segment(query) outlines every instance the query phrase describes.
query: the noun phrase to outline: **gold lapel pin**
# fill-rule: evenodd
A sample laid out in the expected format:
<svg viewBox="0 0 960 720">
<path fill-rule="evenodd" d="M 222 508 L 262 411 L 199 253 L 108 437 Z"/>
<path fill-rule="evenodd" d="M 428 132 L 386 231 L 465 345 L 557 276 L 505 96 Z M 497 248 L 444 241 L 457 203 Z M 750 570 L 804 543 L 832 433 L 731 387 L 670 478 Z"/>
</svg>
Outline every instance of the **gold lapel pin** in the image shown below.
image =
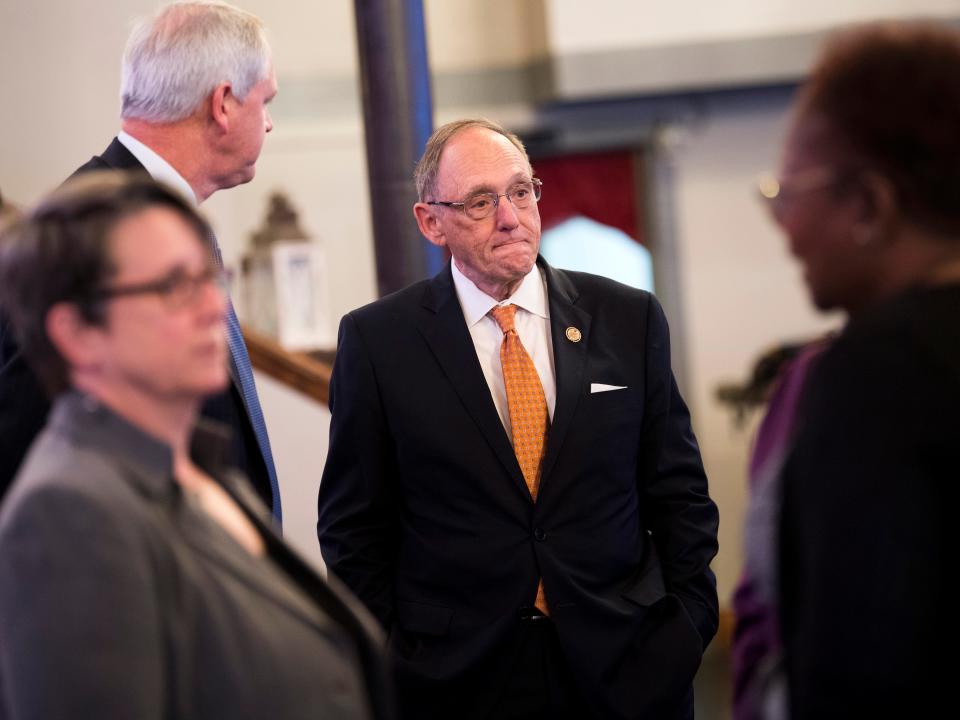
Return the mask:
<svg viewBox="0 0 960 720">
<path fill-rule="evenodd" d="M 566 329 L 565 334 L 567 339 L 572 342 L 577 343 L 582 339 L 582 335 L 581 331 L 577 328 L 571 326 Z"/>
</svg>

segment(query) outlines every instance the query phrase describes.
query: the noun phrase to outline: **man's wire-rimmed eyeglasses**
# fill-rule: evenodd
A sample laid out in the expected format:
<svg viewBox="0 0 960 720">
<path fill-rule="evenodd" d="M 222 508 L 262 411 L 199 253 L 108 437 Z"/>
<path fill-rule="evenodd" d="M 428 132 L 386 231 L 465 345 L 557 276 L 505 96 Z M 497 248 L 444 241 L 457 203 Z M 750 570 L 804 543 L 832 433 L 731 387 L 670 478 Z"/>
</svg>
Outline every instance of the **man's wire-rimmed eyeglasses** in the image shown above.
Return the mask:
<svg viewBox="0 0 960 720">
<path fill-rule="evenodd" d="M 427 205 L 440 205 L 448 207 L 461 209 L 467 217 L 476 220 L 481 220 L 493 215 L 497 210 L 501 197 L 506 197 L 515 209 L 521 210 L 527 209 L 540 200 L 542 188 L 542 180 L 533 177 L 530 181 L 515 184 L 504 193 L 499 194 L 491 192 L 479 192 L 471 195 L 463 201 L 427 201 Z"/>
</svg>

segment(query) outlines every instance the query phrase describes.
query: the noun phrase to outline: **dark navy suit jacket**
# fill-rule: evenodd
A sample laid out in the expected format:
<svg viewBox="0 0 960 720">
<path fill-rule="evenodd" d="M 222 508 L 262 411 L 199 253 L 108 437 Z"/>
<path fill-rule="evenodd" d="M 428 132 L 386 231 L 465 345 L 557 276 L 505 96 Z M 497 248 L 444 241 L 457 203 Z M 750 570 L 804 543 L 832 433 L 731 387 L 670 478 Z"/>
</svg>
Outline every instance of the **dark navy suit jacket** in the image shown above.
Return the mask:
<svg viewBox="0 0 960 720">
<path fill-rule="evenodd" d="M 408 717 L 485 717 L 510 671 L 521 607 L 532 605 L 541 576 L 561 644 L 585 700 L 601 718 L 674 717 L 681 714 L 703 651 L 717 630 L 718 608 L 715 579 L 708 566 L 717 551 L 718 510 L 710 499 L 697 444 L 671 370 L 668 330 L 663 312 L 653 295 L 596 276 L 553 269 L 540 260 L 547 281 L 557 392 L 537 503 L 533 502 L 485 380 L 456 295 L 449 266 L 437 276 L 344 316 L 331 386 L 332 423 L 328 459 L 320 487 L 318 536 L 326 563 L 371 609 L 386 629 L 399 667 L 401 700 Z M 623 389 L 592 394 L 591 383 L 627 386 Z"/>
<path fill-rule="evenodd" d="M 40 383 L 23 358 L 9 322 L 0 311 L 0 499 L 11 483 L 29 447 L 44 425 L 51 405 Z M 234 382 L 227 390 L 209 399 L 202 409 L 202 415 L 226 424 L 233 429 L 233 438 L 228 463 L 246 475 L 267 507 L 273 507 L 271 484 L 263 456 L 241 396 Z M 143 166 L 116 137 L 102 154 L 94 157 L 75 171 L 74 175 L 95 170 L 120 170 L 146 172 Z"/>
</svg>

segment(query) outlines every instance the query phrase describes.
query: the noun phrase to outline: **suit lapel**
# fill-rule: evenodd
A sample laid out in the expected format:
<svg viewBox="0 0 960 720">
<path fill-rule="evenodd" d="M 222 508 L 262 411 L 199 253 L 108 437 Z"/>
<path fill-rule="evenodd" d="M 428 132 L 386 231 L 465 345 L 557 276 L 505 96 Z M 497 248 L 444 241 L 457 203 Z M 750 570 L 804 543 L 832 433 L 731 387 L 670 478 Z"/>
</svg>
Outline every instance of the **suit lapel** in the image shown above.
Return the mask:
<svg viewBox="0 0 960 720">
<path fill-rule="evenodd" d="M 358 614 L 352 607 L 361 607 L 332 576 L 324 579 L 283 540 L 269 511 L 247 482 L 239 474 L 222 475 L 221 485 L 240 507 L 264 539 L 272 561 L 285 571 L 292 581 L 298 585 L 336 621 L 352 631 L 370 638 L 379 637 L 379 627 L 374 619 L 364 611 Z"/>
<path fill-rule="evenodd" d="M 327 620 L 306 598 L 291 590 L 286 583 L 278 582 L 275 576 L 266 569 L 267 560 L 257 560 L 252 558 L 205 514 L 200 510 L 184 514 L 181 526 L 183 539 L 194 551 L 236 578 L 250 589 L 285 609 L 309 624 L 323 631 L 327 628 Z M 269 545 L 275 532 L 262 521 L 262 515 L 252 510 L 248 500 L 240 496 L 229 482 L 221 482 L 224 488 L 242 508 Z"/>
<path fill-rule="evenodd" d="M 428 284 L 422 303 L 425 312 L 418 327 L 446 376 L 489 445 L 518 487 L 530 499 L 530 495 L 512 446 L 498 414 L 483 373 L 454 288 L 451 271 L 449 265 Z"/>
<path fill-rule="evenodd" d="M 541 471 L 541 488 L 545 485 L 556 461 L 583 392 L 583 377 L 590 340 L 591 315 L 575 306 L 579 294 L 567 275 L 550 267 L 541 259 L 539 263 L 544 270 L 547 282 L 550 311 L 550 320 L 556 380 L 556 404 L 553 421 L 549 432 L 546 452 Z M 565 333 L 569 327 L 580 331 L 580 340 L 571 341 Z"/>
</svg>

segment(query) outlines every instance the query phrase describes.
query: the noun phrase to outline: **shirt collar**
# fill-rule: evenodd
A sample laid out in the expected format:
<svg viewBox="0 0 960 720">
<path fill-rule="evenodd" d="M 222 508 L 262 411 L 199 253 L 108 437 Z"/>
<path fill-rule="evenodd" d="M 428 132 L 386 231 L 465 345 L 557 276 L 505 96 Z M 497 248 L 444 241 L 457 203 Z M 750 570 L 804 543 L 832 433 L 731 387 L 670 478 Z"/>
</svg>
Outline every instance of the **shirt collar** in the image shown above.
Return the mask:
<svg viewBox="0 0 960 720">
<path fill-rule="evenodd" d="M 498 305 L 514 304 L 535 315 L 547 319 L 549 315 L 545 282 L 539 267 L 535 264 L 531 270 L 523 279 L 516 291 L 506 300 L 498 301 L 482 291 L 460 271 L 451 257 L 451 268 L 456 292 L 468 326 L 471 327 L 487 315 L 492 308 Z"/>
<path fill-rule="evenodd" d="M 116 137 L 144 167 L 153 179 L 171 186 L 182 194 L 194 205 L 198 204 L 196 196 L 191 186 L 168 162 L 153 150 L 143 143 L 124 131 L 120 131 Z"/>
</svg>

